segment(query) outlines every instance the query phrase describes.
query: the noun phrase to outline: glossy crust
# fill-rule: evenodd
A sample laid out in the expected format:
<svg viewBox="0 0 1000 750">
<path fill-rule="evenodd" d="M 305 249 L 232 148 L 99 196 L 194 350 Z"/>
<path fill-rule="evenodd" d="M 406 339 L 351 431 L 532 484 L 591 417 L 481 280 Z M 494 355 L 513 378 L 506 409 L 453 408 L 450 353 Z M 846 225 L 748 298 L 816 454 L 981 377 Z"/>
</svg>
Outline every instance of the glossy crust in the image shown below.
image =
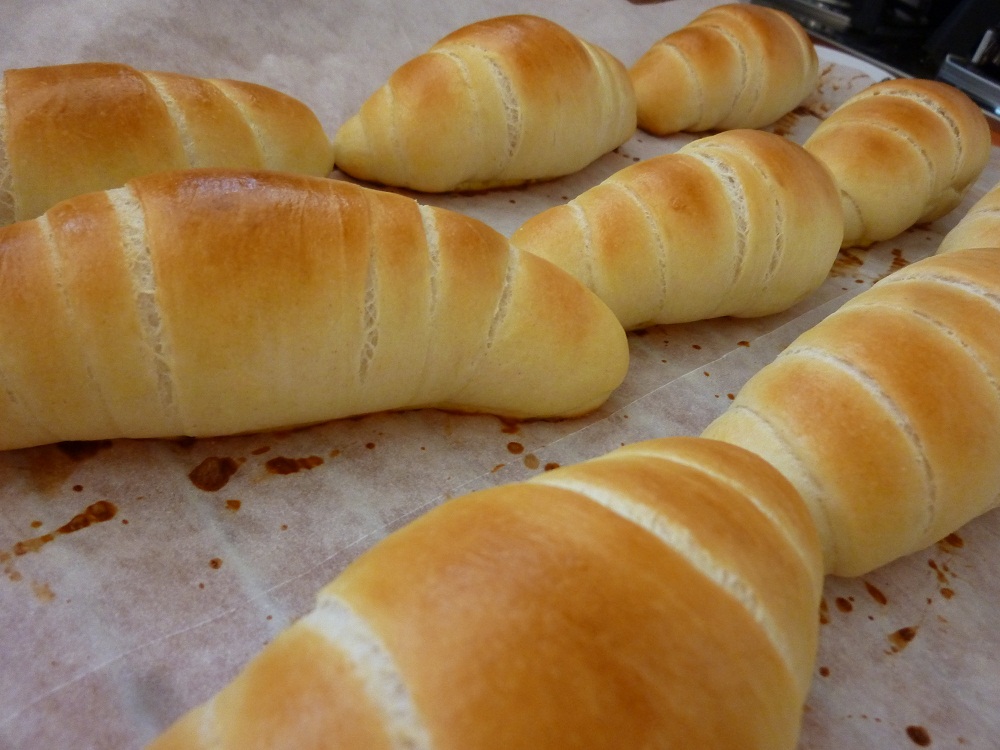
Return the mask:
<svg viewBox="0 0 1000 750">
<path fill-rule="evenodd" d="M 411 199 L 330 180 L 263 172 L 193 170 L 140 177 L 121 189 L 70 199 L 40 218 L 0 229 L 0 445 L 3 449 L 60 440 L 189 435 L 219 435 L 303 424 L 380 410 L 434 406 L 520 417 L 574 416 L 599 406 L 626 374 L 628 354 L 624 331 L 606 306 L 568 275 L 541 259 L 516 252 L 506 239 L 482 223 L 452 212 L 423 207 Z"/>
<path fill-rule="evenodd" d="M 179 721 L 152 748 L 320 747 L 347 713 L 378 705 L 385 732 L 401 746 L 445 750 L 526 747 L 680 747 L 788 750 L 794 748 L 815 654 L 822 577 L 817 534 L 797 495 L 777 472 L 745 450 L 698 438 L 671 438 L 631 445 L 597 459 L 543 474 L 527 482 L 482 491 L 449 501 L 383 540 L 351 565 L 320 593 L 316 610 L 291 627 L 212 700 Z M 282 711 L 268 710 L 274 700 L 282 703 L 283 685 L 325 684 L 331 676 L 341 685 L 322 705 L 310 699 Z M 313 650 L 316 633 L 323 633 L 332 656 L 308 660 L 285 643 L 292 639 Z M 251 737 L 281 738 L 275 745 L 219 741 L 234 730 Z M 378 747 L 356 736 L 338 737 L 337 748 Z M 354 673 L 341 680 L 343 659 L 352 663 Z"/>
<path fill-rule="evenodd" d="M 658 136 L 683 131 L 697 132 L 743 128 L 759 128 L 772 123 L 801 103 L 816 88 L 819 73 L 817 53 L 806 32 L 794 18 L 780 10 L 744 4 L 720 5 L 702 13 L 689 24 L 659 40 L 636 61 L 629 71 L 636 92 L 639 127 Z"/>
<path fill-rule="evenodd" d="M 429 192 L 481 189 L 547 179 L 573 173 L 625 142 L 635 131 L 635 97 L 624 66 L 604 50 L 581 39 L 556 23 L 535 16 L 517 15 L 488 19 L 459 29 L 434 44 L 429 51 L 403 64 L 335 134 L 336 166 L 354 178 Z"/>
<path fill-rule="evenodd" d="M 951 230 L 944 237 L 936 252 L 941 254 L 957 250 L 984 247 L 1000 248 L 1000 183 L 989 190 L 971 206 L 969 210 Z"/>
<path fill-rule="evenodd" d="M 840 247 L 843 225 L 840 201 L 834 182 L 824 166 L 799 146 L 779 136 L 761 131 L 735 130 L 694 141 L 672 154 L 652 158 L 624 169 L 564 205 L 551 208 L 526 221 L 510 238 L 517 246 L 554 262 L 584 282 L 613 309 L 625 328 L 700 320 L 725 315 L 752 317 L 783 311 L 815 289 L 827 276 Z"/>
<path fill-rule="evenodd" d="M 901 79 L 877 83 L 852 97 L 821 123 L 803 146 L 829 167 L 841 192 L 845 217 L 844 246 L 864 246 L 896 236 L 914 224 L 938 219 L 957 206 L 988 162 L 991 140 L 988 122 L 979 107 L 961 91 L 943 82 L 917 79 Z"/>
<path fill-rule="evenodd" d="M 0 224 L 36 217 L 58 202 L 76 195 L 118 187 L 130 179 L 158 171 L 209 166 L 274 169 L 324 176 L 332 169 L 332 146 L 314 113 L 302 103 L 282 93 L 250 83 L 195 78 L 169 73 L 146 73 L 118 63 L 83 63 L 5 71 L 0 101 Z"/>
<path fill-rule="evenodd" d="M 743 446 L 766 458 L 792 481 L 810 508 L 823 539 L 827 572 L 857 576 L 937 541 L 996 504 L 1000 493 L 1000 356 L 995 334 L 1000 322 L 1000 253 L 993 249 L 956 251 L 924 260 L 892 274 L 795 340 L 775 361 L 758 372 L 737 395 L 732 407 L 707 427 L 703 435 Z"/>
</svg>

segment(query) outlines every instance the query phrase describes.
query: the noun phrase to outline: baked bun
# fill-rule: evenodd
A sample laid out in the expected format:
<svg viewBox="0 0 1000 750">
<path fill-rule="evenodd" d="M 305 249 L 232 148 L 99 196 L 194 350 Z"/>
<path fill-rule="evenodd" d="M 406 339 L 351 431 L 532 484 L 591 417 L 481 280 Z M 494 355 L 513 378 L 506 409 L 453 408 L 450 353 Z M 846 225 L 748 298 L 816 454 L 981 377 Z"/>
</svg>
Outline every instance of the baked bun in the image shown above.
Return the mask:
<svg viewBox="0 0 1000 750">
<path fill-rule="evenodd" d="M 1000 502 L 1000 352 L 996 332 L 1000 327 L 1000 252 L 995 249 L 969 249 L 931 257 L 892 273 L 794 341 L 776 360 L 755 374 L 738 394 L 730 408 L 705 429 L 704 436 L 728 441 L 759 453 L 791 480 L 810 508 L 822 538 L 827 571 L 839 575 L 861 575 L 900 557 L 931 545 Z"/>
<path fill-rule="evenodd" d="M 145 176 L 112 191 L 87 194 L 59 204 L 39 218 L 0 229 L 0 450 L 58 441 L 128 437 L 209 436 L 274 429 L 383 410 L 432 406 L 524 418 L 574 416 L 597 407 L 623 379 L 629 362 L 626 335 L 608 308 L 570 276 L 542 259 L 515 251 L 505 237 L 479 222 L 454 212 L 421 206 L 409 198 L 331 180 L 267 172 L 195 170 Z"/>
<path fill-rule="evenodd" d="M 1000 183 L 984 194 L 944 237 L 936 252 L 940 254 L 956 250 L 983 247 L 993 247 L 1000 248 Z"/>
<path fill-rule="evenodd" d="M 335 134 L 336 167 L 354 178 L 427 192 L 481 189 L 547 179 L 573 173 L 625 142 L 635 131 L 635 97 L 625 67 L 608 52 L 581 39 L 552 21 L 527 14 L 488 19 L 462 28 L 441 39 L 430 50 L 401 66 Z"/>
<path fill-rule="evenodd" d="M 76 195 L 118 187 L 134 177 L 155 172 L 194 167 L 264 168 L 324 177 L 332 170 L 333 147 L 314 113 L 301 102 L 275 90 L 247 82 L 198 78 L 163 72 L 142 72 L 118 63 L 81 63 L 67 65 L 7 70 L 4 75 L 0 97 L 0 225 L 36 217 L 60 201 Z"/>
<path fill-rule="evenodd" d="M 659 40 L 636 61 L 629 71 L 636 92 L 639 127 L 653 134 L 664 135 L 682 131 L 698 132 L 742 128 L 759 128 L 771 124 L 793 109 L 816 89 L 819 73 L 817 54 L 809 36 L 795 19 L 780 10 L 745 4 L 727 4 L 709 9 L 682 28 Z"/>
<path fill-rule="evenodd" d="M 631 445 L 592 461 L 547 472 L 530 481 L 493 488 L 448 501 L 379 542 L 320 592 L 315 610 L 282 632 L 221 693 L 186 715 L 150 746 L 150 750 L 211 748 L 215 750 L 335 746 L 343 750 L 402 747 L 442 750 L 579 747 L 594 748 L 686 747 L 707 750 L 794 750 L 814 665 L 822 578 L 816 530 L 795 492 L 774 469 L 747 451 L 699 438 L 670 438 Z"/>
<path fill-rule="evenodd" d="M 900 79 L 877 83 L 850 98 L 821 123 L 803 146 L 829 167 L 841 191 L 845 217 L 844 247 L 864 246 L 896 236 L 915 224 L 932 221 L 955 209 L 988 162 L 991 145 L 990 129 L 984 114 L 966 94 L 943 82 L 917 79 Z"/>
<path fill-rule="evenodd" d="M 553 207 L 528 220 L 510 237 L 515 245 L 554 262 L 581 280 L 610 306 L 625 328 L 700 320 L 725 315 L 752 317 L 783 311 L 813 291 L 828 275 L 840 247 L 843 222 L 838 191 L 824 166 L 798 145 L 779 136 L 756 130 L 734 130 L 693 141 L 676 152 L 632 164 L 564 205 Z"/>
</svg>

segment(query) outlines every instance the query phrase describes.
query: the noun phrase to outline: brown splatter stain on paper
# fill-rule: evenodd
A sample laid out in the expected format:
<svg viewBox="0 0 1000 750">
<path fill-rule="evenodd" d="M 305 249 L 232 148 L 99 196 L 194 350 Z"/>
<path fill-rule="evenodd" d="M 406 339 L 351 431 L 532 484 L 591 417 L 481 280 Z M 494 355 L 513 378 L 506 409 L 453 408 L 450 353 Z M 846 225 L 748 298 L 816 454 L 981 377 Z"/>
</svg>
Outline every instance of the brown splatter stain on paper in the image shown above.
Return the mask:
<svg viewBox="0 0 1000 750">
<path fill-rule="evenodd" d="M 864 585 L 866 590 L 873 600 L 874 600 L 879 604 L 883 606 L 887 605 L 888 599 L 882 591 L 868 581 L 864 581 Z"/>
<path fill-rule="evenodd" d="M 915 744 L 921 747 L 927 747 L 931 745 L 932 741 L 928 732 L 924 727 L 912 725 L 906 727 L 906 733 L 909 739 Z"/>
<path fill-rule="evenodd" d="M 205 459 L 188 474 L 190 480 L 198 489 L 208 492 L 215 492 L 223 488 L 237 471 L 243 462 L 230 457 L 219 457 L 213 456 Z"/>
<path fill-rule="evenodd" d="M 278 457 L 268 460 L 265 465 L 266 470 L 271 474 L 284 475 L 292 474 L 304 470 L 310 470 L 323 464 L 324 460 L 320 457 L 315 455 L 301 458 Z"/>
<path fill-rule="evenodd" d="M 56 536 L 69 534 L 91 526 L 92 524 L 105 522 L 114 518 L 117 513 L 117 507 L 109 501 L 102 500 L 94 503 L 53 532 L 49 532 L 40 536 L 19 541 L 12 547 L 13 556 L 20 556 L 37 551 L 47 544 L 55 540 Z"/>
<path fill-rule="evenodd" d="M 900 629 L 888 635 L 888 639 L 892 645 L 891 650 L 887 653 L 897 653 L 904 649 L 908 644 L 914 640 L 919 628 L 907 626 Z"/>
</svg>

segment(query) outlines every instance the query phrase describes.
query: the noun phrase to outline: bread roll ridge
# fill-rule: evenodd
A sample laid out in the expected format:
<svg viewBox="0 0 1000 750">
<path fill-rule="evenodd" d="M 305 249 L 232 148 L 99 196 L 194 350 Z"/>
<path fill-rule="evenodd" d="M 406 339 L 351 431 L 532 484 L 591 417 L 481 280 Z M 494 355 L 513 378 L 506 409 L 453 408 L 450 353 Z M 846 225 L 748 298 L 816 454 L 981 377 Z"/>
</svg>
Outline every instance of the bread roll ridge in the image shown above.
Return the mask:
<svg viewBox="0 0 1000 750">
<path fill-rule="evenodd" d="M 650 235 L 654 238 L 656 266 L 656 274 L 659 284 L 661 304 L 654 316 L 660 315 L 667 304 L 670 286 L 671 273 L 668 249 L 663 238 L 658 230 L 657 224 L 651 206 L 626 181 L 612 178 L 607 185 L 620 191 L 634 203 L 641 213 Z M 574 202 L 573 209 L 582 226 L 588 226 L 582 208 Z M 592 248 L 588 247 L 585 252 L 592 270 L 594 260 Z M 589 277 L 594 278 L 593 269 Z"/>
<path fill-rule="evenodd" d="M 943 238 L 936 252 L 938 255 L 961 249 L 969 249 L 987 247 L 1000 247 L 1000 184 L 994 186 L 978 199 L 968 211 L 950 231 Z"/>
<path fill-rule="evenodd" d="M 765 635 L 774 651 L 779 654 L 789 673 L 798 677 L 801 673 L 796 664 L 797 660 L 790 648 L 787 636 L 775 620 L 774 614 L 761 600 L 752 584 L 738 572 L 726 566 L 713 552 L 710 544 L 696 537 L 690 529 L 648 506 L 633 500 L 615 491 L 569 475 L 550 472 L 537 478 L 537 483 L 560 488 L 603 507 L 647 532 L 676 553 L 710 582 L 738 602 Z M 636 457 L 657 461 L 668 460 L 651 452 Z M 803 692 L 808 687 L 799 679 Z"/>
<path fill-rule="evenodd" d="M 504 123 L 507 136 L 501 170 L 505 169 L 516 153 L 522 134 L 522 126 L 519 109 L 516 103 L 512 82 L 494 57 L 483 46 L 467 43 L 452 43 L 448 46 L 432 47 L 427 54 L 440 55 L 452 61 L 460 71 L 467 94 L 473 102 L 473 108 L 476 113 L 476 131 L 485 149 L 484 134 L 480 118 L 484 115 L 480 96 L 473 82 L 467 57 L 471 55 L 485 63 L 490 73 L 495 89 L 501 100 L 504 114 Z"/>
<path fill-rule="evenodd" d="M 819 535 L 826 570 L 831 569 L 840 557 L 838 537 L 833 531 L 833 522 L 827 505 L 823 500 L 822 484 L 797 450 L 793 439 L 761 408 L 756 408 L 753 404 L 736 400 L 725 412 L 725 418 L 714 421 L 702 434 L 704 438 L 742 444 L 736 439 L 740 434 L 740 428 L 751 424 L 755 440 L 766 439 L 769 449 L 762 452 L 760 444 L 756 445 L 757 450 L 763 455 L 793 483 L 810 513 Z M 780 462 L 774 460 L 774 456 L 780 456 Z"/>
<path fill-rule="evenodd" d="M 53 282 L 62 307 L 65 311 L 67 320 L 71 327 L 77 322 L 78 313 L 64 281 L 65 276 L 62 252 L 55 239 L 48 215 L 43 214 L 36 221 L 51 263 Z M 112 431 L 117 432 L 121 429 L 110 408 L 104 385 L 95 375 L 93 353 L 86 347 L 81 347 L 82 356 L 80 364 L 86 375 L 88 390 L 97 394 L 96 407 L 102 412 L 102 418 L 108 422 Z"/>
<path fill-rule="evenodd" d="M 924 92 L 912 89 L 887 87 L 871 91 L 870 96 L 891 96 L 915 102 L 936 115 L 945 123 L 952 134 L 956 149 L 956 157 L 953 163 L 951 172 L 947 178 L 947 182 L 953 182 L 960 178 L 959 171 L 966 158 L 966 145 L 962 130 L 956 120 L 938 100 Z M 926 155 L 925 149 L 921 148 L 921 152 Z M 929 164 L 932 161 L 927 156 Z"/>
<path fill-rule="evenodd" d="M 187 161 L 185 166 L 196 166 L 195 141 L 187 122 L 187 118 L 182 107 L 171 93 L 161 77 L 150 71 L 144 74 L 166 107 L 179 135 Z"/>
<path fill-rule="evenodd" d="M 519 110 L 516 103 L 511 82 L 498 63 L 480 46 L 469 44 L 454 44 L 447 47 L 431 48 L 427 54 L 440 55 L 453 62 L 460 72 L 467 95 L 472 103 L 472 108 L 475 113 L 474 129 L 481 148 L 485 151 L 491 151 L 481 119 L 487 116 L 483 106 L 482 98 L 473 81 L 466 55 L 472 54 L 484 61 L 491 75 L 495 89 L 501 99 L 506 133 L 506 145 L 497 163 L 498 172 L 503 173 L 514 157 L 521 139 L 522 125 Z M 396 159 L 405 161 L 402 151 L 396 150 Z M 407 179 L 413 179 L 412 172 Z"/>
<path fill-rule="evenodd" d="M 767 520 L 801 562 L 803 570 L 814 570 L 816 556 L 813 536 L 797 532 L 797 527 L 812 525 L 812 518 L 804 509 L 799 513 L 795 524 L 789 523 L 788 513 L 780 514 L 763 501 L 759 492 L 742 481 L 732 472 L 721 471 L 699 456 L 676 452 L 668 457 L 653 449 L 652 444 L 647 441 L 640 443 L 633 443 L 621 449 L 621 455 L 645 456 L 670 462 L 703 473 L 713 481 L 731 488 L 743 496 L 752 507 Z M 822 575 L 814 577 L 814 585 L 818 591 L 823 585 Z"/>
<path fill-rule="evenodd" d="M 923 442 L 905 410 L 862 365 L 847 358 L 815 346 L 793 344 L 779 356 L 785 358 L 799 357 L 823 363 L 836 369 L 857 383 L 872 396 L 875 401 L 899 428 L 910 444 L 912 456 L 920 467 L 926 498 L 921 529 L 921 534 L 925 533 L 932 523 L 938 504 L 938 492 L 934 472 L 928 459 Z M 912 311 L 900 309 L 901 312 L 912 314 Z M 819 501 L 826 503 L 826 498 L 821 496 Z"/>
<path fill-rule="evenodd" d="M 762 85 L 760 81 L 752 82 L 751 77 L 753 65 L 760 63 L 751 60 L 747 50 L 747 45 L 735 36 L 731 30 L 717 22 L 708 21 L 700 25 L 714 33 L 732 47 L 736 53 L 740 63 L 739 70 L 739 83 L 732 91 L 732 112 L 744 113 L 740 109 L 752 105 L 757 100 Z M 723 122 L 730 118 L 724 117 Z M 720 128 L 726 126 L 720 124 Z"/>
</svg>

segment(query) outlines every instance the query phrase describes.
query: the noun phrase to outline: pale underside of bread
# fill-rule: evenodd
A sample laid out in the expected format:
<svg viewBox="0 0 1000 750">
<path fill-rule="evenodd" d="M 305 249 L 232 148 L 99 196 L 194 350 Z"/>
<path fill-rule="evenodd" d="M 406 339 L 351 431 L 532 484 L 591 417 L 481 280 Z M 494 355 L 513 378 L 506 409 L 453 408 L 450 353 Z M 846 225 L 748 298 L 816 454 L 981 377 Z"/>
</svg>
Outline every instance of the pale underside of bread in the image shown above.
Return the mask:
<svg viewBox="0 0 1000 750">
<path fill-rule="evenodd" d="M 802 26 L 785 12 L 770 8 L 730 3 L 704 12 L 689 24 L 658 41 L 637 60 L 629 72 L 636 91 L 639 126 L 651 133 L 663 135 L 681 131 L 699 132 L 740 128 L 759 128 L 772 123 L 801 103 L 816 87 L 819 75 L 818 59 L 814 46 Z"/>
<path fill-rule="evenodd" d="M 192 170 L 143 177 L 115 190 L 85 195 L 58 205 L 40 219 L 11 225 L 0 231 L 0 406 L 3 449 L 62 440 L 228 434 L 304 424 L 373 411 L 431 406 L 528 418 L 572 416 L 598 407 L 624 377 L 628 356 L 625 333 L 605 305 L 568 275 L 544 261 L 516 252 L 507 240 L 486 225 L 453 212 L 421 206 L 410 199 L 330 180 L 263 172 Z"/>
<path fill-rule="evenodd" d="M 581 39 L 551 21 L 533 16 L 519 15 L 490 19 L 459 29 L 436 43 L 428 52 L 405 63 L 341 127 L 335 136 L 336 166 L 356 178 L 428 192 L 481 189 L 553 178 L 577 171 L 627 140 L 635 130 L 635 95 L 623 65 L 608 52 Z"/>
<path fill-rule="evenodd" d="M 794 748 L 814 660 L 818 628 L 816 612 L 822 581 L 817 533 L 795 492 L 778 473 L 750 453 L 714 441 L 678 437 L 632 445 L 596 460 L 549 472 L 529 482 L 490 489 L 447 502 L 376 545 L 321 591 L 315 610 L 287 629 L 214 698 L 184 717 L 151 747 L 223 748 L 310 747 L 322 737 L 338 739 L 337 747 L 491 748 L 534 747 Z"/>
<path fill-rule="evenodd" d="M 783 311 L 813 291 L 827 276 L 840 247 L 843 222 L 838 192 L 826 168 L 798 145 L 771 133 L 742 129 L 699 139 L 672 153 L 629 166 L 564 205 L 554 207 L 528 220 L 510 237 L 516 246 L 550 260 L 573 274 L 604 300 L 626 328 L 700 320 L 726 315 L 753 317 Z"/>
<path fill-rule="evenodd" d="M 61 200 L 80 194 L 119 187 L 132 178 L 151 173 L 193 167 L 265 168 L 325 177 L 333 167 L 332 145 L 314 113 L 298 100 L 274 90 L 247 82 L 196 78 L 172 73 L 139 71 L 118 63 L 82 63 L 5 71 L 0 98 L 0 225 L 36 217 Z"/>
<path fill-rule="evenodd" d="M 1000 323 L 1000 252 L 979 249 L 934 256 L 891 275 L 793 342 L 787 350 L 748 382 L 729 409 L 706 429 L 703 435 L 745 446 L 767 459 L 792 481 L 810 508 L 823 540 L 827 572 L 857 576 L 933 543 L 998 503 L 1000 496 L 1000 352 L 994 335 Z"/>
<path fill-rule="evenodd" d="M 962 92 L 942 82 L 908 79 L 880 82 L 854 96 L 832 113 L 805 142 L 804 147 L 829 167 L 842 194 L 845 217 L 844 246 L 864 246 L 893 237 L 916 223 L 932 221 L 955 209 L 988 162 L 991 141 L 988 123 L 979 108 Z"/>
</svg>

